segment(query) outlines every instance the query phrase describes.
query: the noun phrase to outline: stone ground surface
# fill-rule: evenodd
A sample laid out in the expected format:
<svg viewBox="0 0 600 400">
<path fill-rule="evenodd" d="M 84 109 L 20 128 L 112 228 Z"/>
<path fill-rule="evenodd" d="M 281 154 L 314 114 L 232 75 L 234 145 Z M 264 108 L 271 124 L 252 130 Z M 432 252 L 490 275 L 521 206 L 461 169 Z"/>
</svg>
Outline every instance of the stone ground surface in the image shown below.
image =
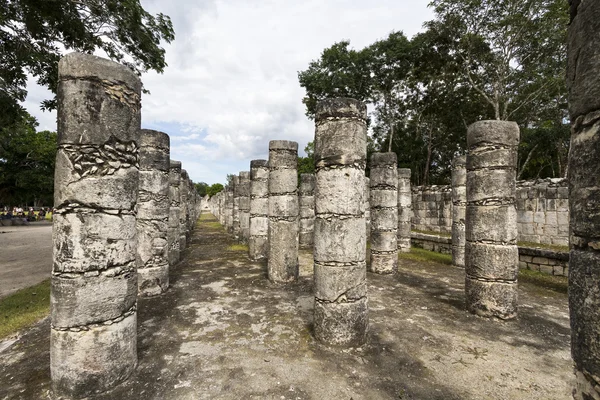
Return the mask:
<svg viewBox="0 0 600 400">
<path fill-rule="evenodd" d="M 52 266 L 52 223 L 48 221 L 32 222 L 26 226 L 0 226 L 0 298 L 8 295 L 20 289 L 34 285 L 50 277 Z"/>
<path fill-rule="evenodd" d="M 511 322 L 487 321 L 464 311 L 463 270 L 435 263 L 400 260 L 400 270 L 396 276 L 368 275 L 371 325 L 369 343 L 360 348 L 347 350 L 328 348 L 316 343 L 311 334 L 313 298 L 312 291 L 312 254 L 301 251 L 301 280 L 285 287 L 273 284 L 266 279 L 266 263 L 249 262 L 245 252 L 227 250 L 234 240 L 211 218 L 197 225 L 191 244 L 183 253 L 183 260 L 171 273 L 172 288 L 163 296 L 139 300 L 138 338 L 139 364 L 132 378 L 109 393 L 98 395 L 99 399 L 392 399 L 531 399 L 550 400 L 569 399 L 572 371 L 569 349 L 569 327 L 566 295 L 527 285 L 520 287 L 520 318 Z M 0 399 L 50 399 L 49 346 L 49 322 L 47 318 L 20 337 L 13 345 L 0 354 Z"/>
</svg>

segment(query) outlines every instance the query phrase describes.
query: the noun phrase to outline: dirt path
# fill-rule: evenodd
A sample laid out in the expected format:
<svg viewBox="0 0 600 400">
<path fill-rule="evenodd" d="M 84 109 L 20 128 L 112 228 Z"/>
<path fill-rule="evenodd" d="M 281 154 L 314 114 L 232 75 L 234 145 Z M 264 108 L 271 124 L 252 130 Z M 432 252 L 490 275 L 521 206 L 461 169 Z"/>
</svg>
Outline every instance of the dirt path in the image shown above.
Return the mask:
<svg viewBox="0 0 600 400">
<path fill-rule="evenodd" d="M 52 266 L 52 222 L 36 222 L 26 226 L 14 226 L 10 227 L 0 226 L 0 298 L 26 287 L 32 286 L 50 277 Z"/>
<path fill-rule="evenodd" d="M 361 348 L 346 350 L 333 349 L 317 344 L 311 334 L 313 298 L 312 294 L 311 253 L 301 254 L 302 277 L 297 284 L 279 287 L 266 279 L 266 264 L 249 262 L 244 251 L 231 251 L 226 248 L 233 242 L 213 220 L 200 222 L 182 261 L 171 273 L 173 287 L 163 296 L 139 301 L 138 332 L 139 365 L 132 377 L 110 393 L 99 395 L 98 399 L 347 399 L 421 399 L 425 400 L 480 399 L 525 399 L 554 400 L 569 399 L 571 372 L 567 302 L 566 295 L 524 285 L 520 289 L 520 319 L 510 322 L 487 321 L 464 312 L 463 270 L 439 264 L 402 261 L 399 274 L 395 276 L 369 275 L 370 317 L 370 342 Z M 48 341 L 49 323 L 47 319 L 25 334 L 12 346 L 0 355 L 0 398 L 15 399 L 47 398 L 50 384 Z"/>
</svg>

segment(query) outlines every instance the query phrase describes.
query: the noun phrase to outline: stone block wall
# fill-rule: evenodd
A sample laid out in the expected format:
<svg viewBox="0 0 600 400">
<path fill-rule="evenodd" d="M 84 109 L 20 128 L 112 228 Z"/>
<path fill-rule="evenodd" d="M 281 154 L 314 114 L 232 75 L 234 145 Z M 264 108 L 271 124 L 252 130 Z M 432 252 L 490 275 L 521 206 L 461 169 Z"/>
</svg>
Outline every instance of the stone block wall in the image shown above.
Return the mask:
<svg viewBox="0 0 600 400">
<path fill-rule="evenodd" d="M 534 181 L 517 181 L 517 217 L 519 236 L 520 241 L 568 246 L 569 223 L 568 180 L 560 179 L 546 179 Z"/>
<path fill-rule="evenodd" d="M 442 185 L 440 186 L 435 185 L 431 186 L 420 186 L 412 188 L 412 203 L 413 207 L 412 226 L 412 230 L 446 233 L 451 233 L 452 227 L 452 191 L 450 185 Z"/>
<path fill-rule="evenodd" d="M 569 218 L 568 185 L 567 180 L 562 178 L 552 178 L 533 181 L 517 181 L 517 217 L 519 241 L 527 242 L 568 246 Z M 412 192 L 413 209 L 412 214 L 412 230 L 445 233 L 451 233 L 452 221 L 452 210 L 451 185 L 413 187 Z"/>
</svg>

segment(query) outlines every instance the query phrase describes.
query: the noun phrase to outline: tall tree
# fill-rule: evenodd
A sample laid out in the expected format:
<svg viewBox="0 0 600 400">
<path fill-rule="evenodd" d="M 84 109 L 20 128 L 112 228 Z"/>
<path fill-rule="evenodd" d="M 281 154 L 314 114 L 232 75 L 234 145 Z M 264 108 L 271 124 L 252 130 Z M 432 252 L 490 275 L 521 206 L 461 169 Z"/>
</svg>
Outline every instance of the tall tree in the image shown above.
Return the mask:
<svg viewBox="0 0 600 400">
<path fill-rule="evenodd" d="M 366 63 L 370 56 L 367 52 L 350 49 L 350 41 L 340 41 L 323 51 L 319 60 L 311 61 L 307 70 L 298 72 L 300 86 L 306 88 L 306 95 L 302 100 L 306 107 L 306 115 L 313 120 L 316 110 L 317 103 L 325 98 L 334 97 L 351 97 L 361 101 L 366 101 L 370 98 L 371 90 L 371 77 Z"/>
<path fill-rule="evenodd" d="M 37 123 L 33 117 L 28 115 L 13 126 L 0 129 L 0 203 L 7 205 L 51 205 L 53 201 L 54 167 L 55 163 L 57 140 L 56 133 L 48 131 L 36 132 Z"/>
<path fill-rule="evenodd" d="M 567 2 L 560 0 L 466 0 L 458 2 L 453 0 L 433 0 L 430 4 L 436 15 L 435 19 L 426 24 L 427 28 L 438 35 L 451 49 L 457 69 L 466 85 L 477 91 L 493 110 L 494 118 L 500 120 L 517 119 L 518 114 L 554 97 L 557 93 L 564 90 L 566 28 L 568 24 Z"/>
<path fill-rule="evenodd" d="M 165 51 L 161 46 L 161 41 L 169 42 L 174 39 L 174 31 L 169 17 L 160 13 L 154 16 L 143 9 L 139 0 L 0 0 L 0 101 L 2 121 L 4 127 L 25 115 L 18 103 L 24 101 L 27 92 L 25 87 L 28 73 L 34 76 L 39 84 L 56 93 L 58 75 L 57 71 L 59 59 L 64 49 L 90 53 L 101 49 L 113 60 L 125 63 L 140 73 L 149 69 L 162 72 L 166 66 Z M 55 107 L 55 99 L 47 99 L 42 104 L 42 108 L 51 109 Z"/>
</svg>

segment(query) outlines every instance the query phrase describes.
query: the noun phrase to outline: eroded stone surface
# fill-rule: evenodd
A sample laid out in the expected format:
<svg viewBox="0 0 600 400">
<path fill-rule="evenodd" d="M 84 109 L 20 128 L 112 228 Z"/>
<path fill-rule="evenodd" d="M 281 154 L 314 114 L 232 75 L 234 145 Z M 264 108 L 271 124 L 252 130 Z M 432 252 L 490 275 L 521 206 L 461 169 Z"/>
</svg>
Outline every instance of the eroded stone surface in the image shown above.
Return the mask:
<svg viewBox="0 0 600 400">
<path fill-rule="evenodd" d="M 250 186 L 250 171 L 243 171 L 239 173 L 239 187 L 238 191 L 239 195 L 239 207 L 240 229 L 240 235 L 239 240 L 243 243 L 248 243 L 250 232 L 250 203 L 251 199 Z"/>
<path fill-rule="evenodd" d="M 169 283 L 168 279 L 169 259 L 168 245 L 169 193 L 170 145 L 169 136 L 162 132 L 142 129 L 140 137 L 140 173 L 137 210 L 136 227 L 137 234 L 136 261 L 138 273 L 138 286 L 140 295 L 157 295 L 167 290 Z"/>
<path fill-rule="evenodd" d="M 370 171 L 370 195 L 371 223 L 370 272 L 382 274 L 392 274 L 396 272 L 398 264 L 397 258 L 398 250 L 397 238 L 398 224 L 398 182 L 397 157 L 395 153 L 374 153 L 371 158 Z"/>
<path fill-rule="evenodd" d="M 315 183 L 315 178 L 314 174 L 300 174 L 299 199 L 300 216 L 299 235 L 299 244 L 300 248 L 312 248 L 314 241 L 315 203 L 314 197 Z"/>
<path fill-rule="evenodd" d="M 320 102 L 317 113 L 315 141 L 316 187 L 315 195 L 314 266 L 315 301 L 314 312 L 314 332 L 317 339 L 326 344 L 345 346 L 359 346 L 365 342 L 368 334 L 368 302 L 366 280 L 366 239 L 364 210 L 365 180 L 364 176 L 366 152 L 366 106 L 353 99 L 333 99 Z"/>
<path fill-rule="evenodd" d="M 465 223 L 466 203 L 467 199 L 466 194 L 466 182 L 467 178 L 466 171 L 466 156 L 458 156 L 453 160 L 452 177 L 452 260 L 454 265 L 461 267 L 465 267 Z"/>
<path fill-rule="evenodd" d="M 480 316 L 510 319 L 517 316 L 517 280 L 519 259 L 517 245 L 516 182 L 516 157 L 519 140 L 519 129 L 516 123 L 504 121 L 480 121 L 469 126 L 467 135 L 468 151 L 466 162 L 465 260 L 467 309 Z"/>
<path fill-rule="evenodd" d="M 572 19 L 568 34 L 568 49 L 567 86 L 569 93 L 569 108 L 571 119 L 571 139 L 568 170 L 570 221 L 569 300 L 572 332 L 571 345 L 577 381 L 574 391 L 574 398 L 578 400 L 600 399 L 600 304 L 600 186 L 598 179 L 600 171 L 600 16 L 600 3 L 595 1 L 582 1 L 572 3 Z"/>
<path fill-rule="evenodd" d="M 268 275 L 270 280 L 277 283 L 294 282 L 298 277 L 298 259 L 299 207 L 298 198 L 297 155 L 298 143 L 289 141 L 275 140 L 269 143 L 268 213 L 269 217 L 268 236 L 269 253 L 268 258 Z"/>
<path fill-rule="evenodd" d="M 397 172 L 398 174 L 398 215 L 397 238 L 397 246 L 399 252 L 410 252 L 411 244 L 411 223 L 412 207 L 411 174 L 411 170 L 407 168 L 399 168 Z"/>
<path fill-rule="evenodd" d="M 181 199 L 180 195 L 181 179 L 181 161 L 170 160 L 169 179 L 169 200 L 170 202 L 168 224 L 168 240 L 169 262 L 170 266 L 173 266 L 179 262 L 180 256 L 180 233 Z"/>
<path fill-rule="evenodd" d="M 137 287 L 136 256 L 136 204 L 138 196 L 139 173 L 140 97 L 141 83 L 134 73 L 122 65 L 89 55 L 72 53 L 63 57 L 59 64 L 58 110 L 58 147 L 55 178 L 55 204 L 53 238 L 53 260 L 51 307 L 52 323 L 50 339 L 50 366 L 54 391 L 57 396 L 80 398 L 109 389 L 129 376 L 137 362 L 136 339 L 136 291 Z"/>
<path fill-rule="evenodd" d="M 266 259 L 268 256 L 268 227 L 269 223 L 268 210 L 268 184 L 269 170 L 267 160 L 252 160 L 250 164 L 250 210 L 249 247 L 249 255 L 252 260 Z"/>
</svg>

